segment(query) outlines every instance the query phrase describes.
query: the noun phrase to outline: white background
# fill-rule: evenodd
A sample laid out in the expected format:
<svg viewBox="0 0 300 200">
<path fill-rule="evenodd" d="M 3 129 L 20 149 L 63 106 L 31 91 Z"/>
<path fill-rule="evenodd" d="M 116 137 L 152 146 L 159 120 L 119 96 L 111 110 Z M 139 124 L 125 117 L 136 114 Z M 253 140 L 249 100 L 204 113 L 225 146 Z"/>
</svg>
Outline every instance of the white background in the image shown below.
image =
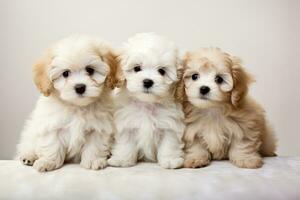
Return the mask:
<svg viewBox="0 0 300 200">
<path fill-rule="evenodd" d="M 300 50 L 299 38 L 300 34 L 300 1 L 294 0 L 228 0 L 224 1 L 174 0 L 145 1 L 139 0 L 107 0 L 103 1 L 95 0 L 74 1 L 70 0 L 51 0 L 46 1 L 34 0 L 0 0 L 0 7 L 0 113 L 0 159 L 8 159 L 13 157 L 18 139 L 25 120 L 33 108 L 39 94 L 32 82 L 31 71 L 31 66 L 47 47 L 62 37 L 75 33 L 83 33 L 98 36 L 109 41 L 114 45 L 118 45 L 136 32 L 155 32 L 163 35 L 177 43 L 180 48 L 193 50 L 206 46 L 217 46 L 230 53 L 242 58 L 247 69 L 255 75 L 257 82 L 251 87 L 251 93 L 265 108 L 279 138 L 278 155 L 300 155 L 299 134 L 300 118 L 300 68 L 299 64 Z"/>
</svg>

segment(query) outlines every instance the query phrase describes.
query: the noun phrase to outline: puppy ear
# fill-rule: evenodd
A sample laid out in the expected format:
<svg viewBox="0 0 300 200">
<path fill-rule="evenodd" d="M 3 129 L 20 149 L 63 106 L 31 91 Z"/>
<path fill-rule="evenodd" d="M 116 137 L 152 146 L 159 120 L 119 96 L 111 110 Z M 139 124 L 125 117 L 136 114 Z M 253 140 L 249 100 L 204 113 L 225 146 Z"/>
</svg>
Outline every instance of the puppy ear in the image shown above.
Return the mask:
<svg viewBox="0 0 300 200">
<path fill-rule="evenodd" d="M 118 77 L 117 77 L 119 65 L 119 58 L 118 60 L 119 54 L 110 44 L 98 39 L 96 39 L 95 44 L 96 51 L 102 60 L 107 64 L 109 68 L 109 72 L 107 75 L 104 83 L 107 88 L 113 89 L 118 86 Z"/>
<path fill-rule="evenodd" d="M 116 75 L 116 87 L 120 88 L 124 86 L 125 86 L 126 82 L 126 80 L 124 76 L 122 68 L 121 69 L 122 63 L 124 63 L 126 58 L 120 53 L 119 54 L 117 57 L 118 65 L 117 64 Z"/>
<path fill-rule="evenodd" d="M 231 102 L 233 106 L 238 107 L 246 95 L 247 95 L 249 86 L 254 80 L 251 75 L 247 73 L 241 65 L 241 62 L 239 58 L 230 56 L 231 64 L 232 64 L 231 69 L 232 76 L 233 82 L 233 89 L 231 92 Z"/>
<path fill-rule="evenodd" d="M 126 80 L 124 76 L 123 71 L 121 67 L 122 65 L 122 61 L 121 56 L 118 56 L 118 64 L 117 68 L 116 73 L 117 84 L 116 87 L 120 88 L 124 86 L 125 86 L 126 82 Z"/>
<path fill-rule="evenodd" d="M 184 72 L 186 67 L 187 60 L 189 59 L 189 55 L 190 54 L 186 53 L 183 58 L 181 62 L 180 63 L 181 67 L 178 68 L 177 72 L 178 80 L 175 91 L 175 99 L 179 101 L 181 103 L 185 102 L 187 99 L 186 93 L 185 90 L 184 76 Z"/>
<path fill-rule="evenodd" d="M 109 51 L 102 57 L 104 61 L 105 62 L 107 63 L 110 69 L 110 71 L 105 80 L 105 84 L 107 88 L 113 89 L 115 88 L 117 84 L 116 73 L 118 65 L 117 57 L 114 52 L 110 51 Z"/>
<path fill-rule="evenodd" d="M 49 96 L 53 90 L 53 85 L 50 79 L 49 80 L 48 71 L 49 65 L 51 62 L 52 58 L 50 53 L 49 51 L 46 55 L 39 59 L 33 67 L 33 75 L 34 81 L 37 87 L 44 96 Z"/>
</svg>

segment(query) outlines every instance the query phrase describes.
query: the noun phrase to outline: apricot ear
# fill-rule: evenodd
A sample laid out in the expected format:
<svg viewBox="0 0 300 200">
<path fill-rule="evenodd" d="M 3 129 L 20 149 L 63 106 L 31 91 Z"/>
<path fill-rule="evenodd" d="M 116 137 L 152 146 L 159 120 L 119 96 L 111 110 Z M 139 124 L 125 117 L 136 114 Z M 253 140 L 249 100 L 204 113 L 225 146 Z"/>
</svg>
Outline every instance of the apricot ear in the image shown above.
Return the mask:
<svg viewBox="0 0 300 200">
<path fill-rule="evenodd" d="M 108 52 L 102 57 L 104 61 L 105 62 L 107 63 L 110 69 L 110 71 L 105 80 L 105 84 L 107 88 L 114 89 L 117 85 L 117 79 L 116 74 L 118 66 L 118 62 L 117 57 L 113 52 Z"/>
<path fill-rule="evenodd" d="M 253 79 L 250 74 L 247 73 L 241 65 L 239 59 L 235 57 L 231 57 L 230 59 L 232 63 L 231 70 L 233 71 L 231 71 L 233 82 L 233 89 L 231 92 L 231 102 L 233 106 L 238 107 L 240 103 L 244 98 L 247 95 L 249 86 L 252 81 L 253 83 Z"/>
<path fill-rule="evenodd" d="M 181 66 L 177 71 L 178 78 L 179 80 L 176 86 L 175 95 L 175 99 L 182 103 L 187 100 L 187 98 L 185 90 L 184 76 L 184 72 L 186 67 L 187 60 L 189 59 L 189 55 L 190 54 L 186 53 L 181 63 Z"/>
<path fill-rule="evenodd" d="M 179 70 L 178 69 L 178 73 L 180 77 L 179 76 L 179 81 L 177 83 L 175 91 L 175 99 L 182 103 L 183 103 L 186 98 L 185 87 L 183 75 L 183 69 Z"/>
<path fill-rule="evenodd" d="M 46 55 L 39 59 L 33 67 L 33 75 L 34 81 L 37 87 L 44 96 L 49 96 L 53 90 L 53 85 L 49 78 L 48 73 L 49 64 L 51 63 L 52 57 L 51 59 L 51 54 L 48 52 Z"/>
<path fill-rule="evenodd" d="M 126 59 L 122 56 L 124 55 L 119 54 L 118 56 L 117 54 L 117 64 L 115 76 L 116 80 L 116 84 L 115 86 L 119 88 L 123 87 L 126 83 L 126 80 L 124 76 L 122 68 L 121 69 L 122 63 L 125 61 L 122 59 Z"/>
</svg>

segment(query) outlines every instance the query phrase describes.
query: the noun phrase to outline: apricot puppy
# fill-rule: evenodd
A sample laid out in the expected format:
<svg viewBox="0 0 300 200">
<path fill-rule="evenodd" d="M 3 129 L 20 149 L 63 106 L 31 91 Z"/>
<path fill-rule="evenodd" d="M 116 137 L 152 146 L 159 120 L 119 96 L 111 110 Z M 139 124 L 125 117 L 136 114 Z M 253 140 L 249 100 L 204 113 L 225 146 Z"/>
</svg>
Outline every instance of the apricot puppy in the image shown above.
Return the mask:
<svg viewBox="0 0 300 200">
<path fill-rule="evenodd" d="M 177 96 L 182 102 L 184 107 L 186 127 L 184 136 L 185 144 L 185 157 L 184 166 L 192 168 L 201 167 L 208 165 L 212 159 L 228 159 L 234 164 L 239 167 L 246 168 L 257 168 L 262 166 L 262 156 L 273 156 L 276 148 L 276 140 L 271 129 L 267 124 L 263 108 L 248 96 L 248 87 L 252 80 L 251 76 L 247 73 L 241 65 L 239 59 L 235 57 L 223 52 L 218 48 L 204 48 L 198 51 L 186 53 L 184 64 L 184 73 L 180 85 L 177 89 Z"/>
</svg>

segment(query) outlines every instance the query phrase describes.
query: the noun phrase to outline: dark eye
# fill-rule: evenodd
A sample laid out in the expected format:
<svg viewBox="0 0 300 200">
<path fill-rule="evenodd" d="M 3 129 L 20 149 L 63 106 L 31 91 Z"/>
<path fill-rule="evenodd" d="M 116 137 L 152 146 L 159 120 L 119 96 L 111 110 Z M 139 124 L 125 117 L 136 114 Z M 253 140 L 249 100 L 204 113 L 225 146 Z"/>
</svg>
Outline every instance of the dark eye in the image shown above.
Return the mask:
<svg viewBox="0 0 300 200">
<path fill-rule="evenodd" d="M 86 67 L 86 71 L 89 75 L 93 75 L 95 70 L 91 67 L 89 66 Z"/>
<path fill-rule="evenodd" d="M 163 76 L 164 76 L 166 72 L 165 71 L 165 70 L 161 68 L 157 70 L 159 71 L 158 72 Z"/>
<path fill-rule="evenodd" d="M 198 79 L 199 75 L 197 74 L 193 74 L 192 76 L 192 80 L 194 80 L 194 81 Z"/>
<path fill-rule="evenodd" d="M 218 84 L 222 84 L 224 81 L 224 80 L 221 76 L 217 75 L 215 78 L 215 82 Z"/>
<path fill-rule="evenodd" d="M 69 76 L 70 72 L 71 71 L 67 70 L 65 71 L 64 71 L 62 75 L 63 75 L 63 77 L 67 78 Z"/>
<path fill-rule="evenodd" d="M 135 66 L 134 69 L 135 72 L 137 72 L 141 71 L 141 67 L 139 66 Z"/>
</svg>

